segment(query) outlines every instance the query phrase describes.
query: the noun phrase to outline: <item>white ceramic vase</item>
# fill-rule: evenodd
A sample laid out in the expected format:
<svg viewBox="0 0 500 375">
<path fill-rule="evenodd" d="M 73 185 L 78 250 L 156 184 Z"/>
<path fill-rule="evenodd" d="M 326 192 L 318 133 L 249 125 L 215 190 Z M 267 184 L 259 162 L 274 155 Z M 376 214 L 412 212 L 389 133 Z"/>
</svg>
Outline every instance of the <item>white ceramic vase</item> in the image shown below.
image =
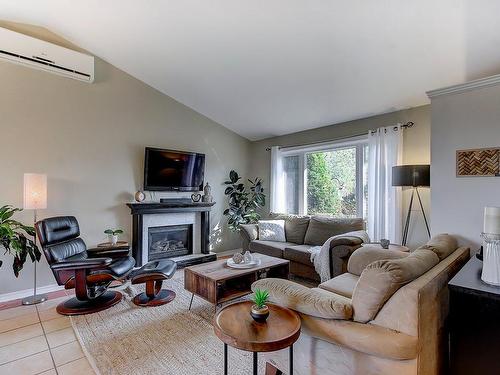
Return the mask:
<svg viewBox="0 0 500 375">
<path fill-rule="evenodd" d="M 500 235 L 498 235 L 483 233 L 482 236 L 484 240 L 485 244 L 483 251 L 483 265 L 481 279 L 486 283 L 497 286 L 500 286 Z"/>
<path fill-rule="evenodd" d="M 110 235 L 109 238 L 110 242 L 113 246 L 117 244 L 118 240 L 118 235 Z"/>
</svg>

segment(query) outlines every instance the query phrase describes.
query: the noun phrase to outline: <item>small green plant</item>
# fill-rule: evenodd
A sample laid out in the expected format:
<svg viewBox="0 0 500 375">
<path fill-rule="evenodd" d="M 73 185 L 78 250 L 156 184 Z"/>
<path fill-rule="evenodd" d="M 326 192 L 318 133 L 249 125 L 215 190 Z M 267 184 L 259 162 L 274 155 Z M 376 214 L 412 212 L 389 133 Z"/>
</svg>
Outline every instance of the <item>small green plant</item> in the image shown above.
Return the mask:
<svg viewBox="0 0 500 375">
<path fill-rule="evenodd" d="M 117 235 L 125 233 L 122 231 L 124 230 L 118 229 L 106 229 L 104 232 L 105 234 L 110 235 Z"/>
<path fill-rule="evenodd" d="M 257 308 L 261 309 L 265 306 L 269 299 L 269 292 L 266 290 L 256 289 L 252 300 Z"/>
</svg>

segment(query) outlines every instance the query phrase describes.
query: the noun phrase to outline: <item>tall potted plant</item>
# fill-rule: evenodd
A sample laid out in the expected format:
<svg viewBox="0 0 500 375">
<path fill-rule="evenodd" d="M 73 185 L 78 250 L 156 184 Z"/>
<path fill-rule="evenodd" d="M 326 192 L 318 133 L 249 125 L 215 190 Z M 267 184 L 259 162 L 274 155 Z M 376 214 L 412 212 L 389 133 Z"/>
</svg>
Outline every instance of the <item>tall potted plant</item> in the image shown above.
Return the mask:
<svg viewBox="0 0 500 375">
<path fill-rule="evenodd" d="M 261 218 L 257 208 L 265 207 L 265 197 L 264 190 L 262 186 L 262 181 L 259 177 L 252 180 L 248 179 L 250 186 L 248 191 L 247 187 L 241 182 L 240 183 L 241 177 L 232 169 L 229 174 L 229 179 L 223 183 L 227 186 L 224 194 L 228 196 L 228 208 L 224 210 L 224 215 L 228 217 L 228 225 L 231 230 L 238 231 L 241 224 L 255 223 Z"/>
<path fill-rule="evenodd" d="M 16 277 L 18 277 L 29 255 L 32 262 L 39 261 L 41 256 L 41 253 L 36 244 L 32 239 L 35 234 L 35 229 L 31 226 L 27 226 L 12 218 L 15 213 L 23 210 L 9 205 L 0 206 L 0 246 L 5 249 L 5 253 L 9 253 L 14 257 L 13 270 Z M 0 261 L 0 267 L 2 264 Z"/>
</svg>

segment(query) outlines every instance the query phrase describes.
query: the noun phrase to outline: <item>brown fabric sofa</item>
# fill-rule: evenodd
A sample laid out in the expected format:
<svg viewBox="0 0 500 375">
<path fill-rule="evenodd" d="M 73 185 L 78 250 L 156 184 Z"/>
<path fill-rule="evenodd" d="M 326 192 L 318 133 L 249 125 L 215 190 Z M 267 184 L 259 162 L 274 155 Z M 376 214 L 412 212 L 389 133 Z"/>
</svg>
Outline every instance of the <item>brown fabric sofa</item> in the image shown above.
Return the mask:
<svg viewBox="0 0 500 375">
<path fill-rule="evenodd" d="M 469 248 L 457 247 L 457 241 L 449 235 L 438 235 L 412 253 L 392 252 L 380 255 L 379 260 L 373 261 L 374 255 L 365 253 L 363 248 L 355 251 L 350 258 L 348 269 L 357 273 L 348 272 L 314 288 L 310 289 L 287 280 L 265 279 L 255 282 L 252 288 L 268 289 L 273 302 L 292 308 L 298 312 L 302 321 L 302 334 L 295 346 L 295 373 L 299 375 L 328 374 L 343 375 L 372 375 L 377 374 L 392 375 L 436 375 L 446 373 L 447 357 L 447 336 L 445 324 L 448 313 L 448 282 L 469 259 Z M 266 359 L 282 369 L 287 369 L 287 351 L 266 354 Z"/>
<path fill-rule="evenodd" d="M 364 229 L 364 221 L 360 218 L 337 218 L 326 216 L 305 216 L 278 214 L 271 213 L 269 219 L 285 219 L 285 230 L 286 242 L 267 241 L 259 240 L 258 225 L 254 224 L 240 225 L 240 233 L 242 240 L 242 246 L 245 251 L 255 252 L 290 260 L 290 272 L 295 275 L 317 281 L 321 281 L 310 259 L 312 254 L 308 250 L 314 246 L 322 246 L 331 236 Z M 359 238 L 349 237 L 341 237 L 331 242 L 330 265 L 330 270 L 332 277 L 340 274 L 346 271 L 348 258 L 354 250 L 361 246 L 362 242 Z"/>
</svg>

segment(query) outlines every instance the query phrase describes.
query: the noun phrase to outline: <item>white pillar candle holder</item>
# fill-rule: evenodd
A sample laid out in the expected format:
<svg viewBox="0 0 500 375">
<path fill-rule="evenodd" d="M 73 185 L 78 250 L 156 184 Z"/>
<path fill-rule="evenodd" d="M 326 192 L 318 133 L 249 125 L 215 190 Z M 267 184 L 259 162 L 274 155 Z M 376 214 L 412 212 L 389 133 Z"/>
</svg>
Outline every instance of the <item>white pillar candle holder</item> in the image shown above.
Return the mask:
<svg viewBox="0 0 500 375">
<path fill-rule="evenodd" d="M 485 242 L 485 246 L 483 250 L 483 265 L 481 279 L 486 283 L 491 285 L 500 286 L 500 234 L 496 234 L 486 233 L 482 232 L 481 236 Z"/>
</svg>

